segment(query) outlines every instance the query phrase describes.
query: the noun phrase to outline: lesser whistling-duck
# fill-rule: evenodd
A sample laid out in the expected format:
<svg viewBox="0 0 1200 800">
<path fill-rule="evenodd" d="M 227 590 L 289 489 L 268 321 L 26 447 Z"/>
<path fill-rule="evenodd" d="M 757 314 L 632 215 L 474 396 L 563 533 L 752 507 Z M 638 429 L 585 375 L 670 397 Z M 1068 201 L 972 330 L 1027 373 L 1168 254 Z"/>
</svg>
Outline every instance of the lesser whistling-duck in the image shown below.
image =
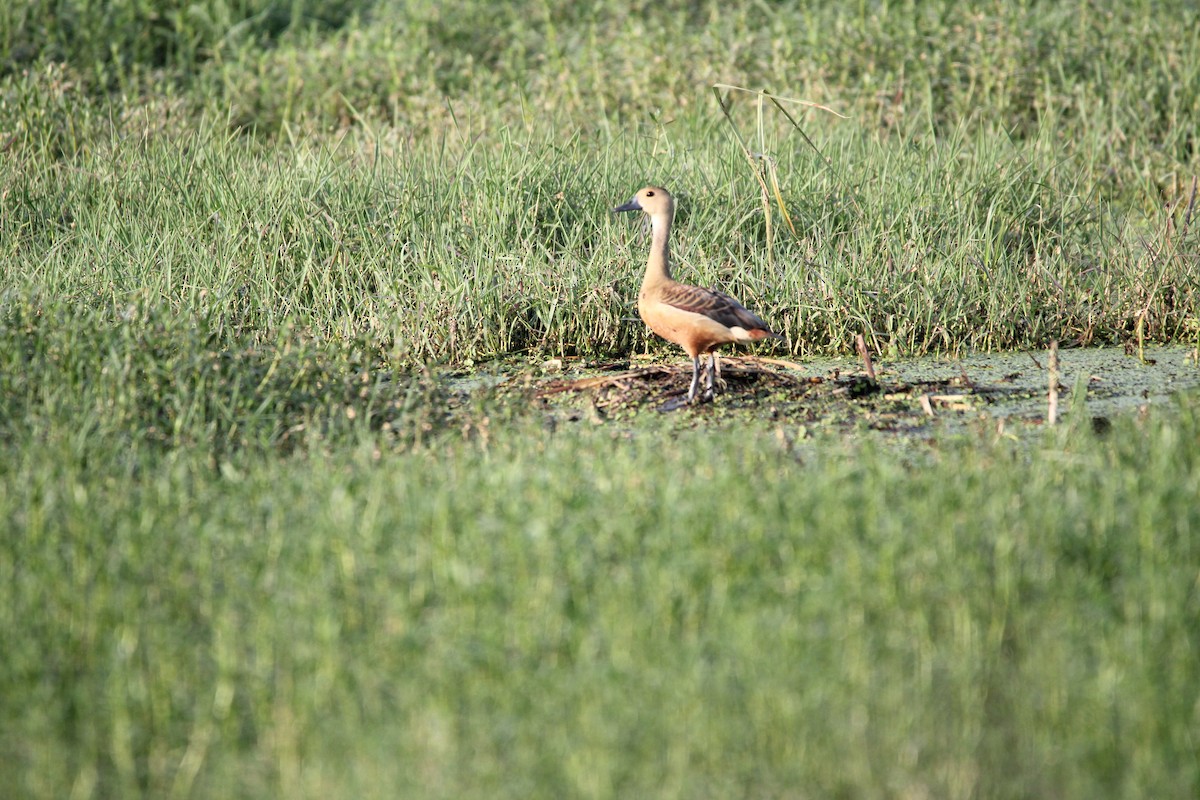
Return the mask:
<svg viewBox="0 0 1200 800">
<path fill-rule="evenodd" d="M 674 201 L 668 190 L 655 186 L 646 186 L 628 202 L 615 208 L 614 212 L 643 211 L 650 217 L 652 228 L 652 242 L 648 261 L 638 298 L 639 315 L 657 335 L 682 347 L 693 360 L 693 375 L 686 402 L 691 403 L 695 400 L 699 386 L 701 355 L 708 353 L 707 386 L 703 399 L 711 399 L 715 391 L 714 383 L 717 378 L 716 348 L 727 343 L 752 341 L 770 337 L 779 338 L 764 321 L 728 294 L 718 291 L 680 283 L 672 279 L 670 271 L 669 236 L 674 214 Z"/>
</svg>

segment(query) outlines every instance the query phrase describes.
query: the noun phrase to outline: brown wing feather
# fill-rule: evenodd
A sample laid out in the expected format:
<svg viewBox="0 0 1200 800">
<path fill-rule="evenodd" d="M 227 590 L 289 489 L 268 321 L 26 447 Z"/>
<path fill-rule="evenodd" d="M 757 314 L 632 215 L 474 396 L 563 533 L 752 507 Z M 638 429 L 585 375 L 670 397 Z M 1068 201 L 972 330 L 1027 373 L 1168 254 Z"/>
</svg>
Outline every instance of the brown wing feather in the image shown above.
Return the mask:
<svg viewBox="0 0 1200 800">
<path fill-rule="evenodd" d="M 715 290 L 675 283 L 664 288 L 660 296 L 662 301 L 679 309 L 704 315 L 729 328 L 740 327 L 748 331 L 762 331 L 772 336 L 768 324 L 728 294 Z"/>
</svg>

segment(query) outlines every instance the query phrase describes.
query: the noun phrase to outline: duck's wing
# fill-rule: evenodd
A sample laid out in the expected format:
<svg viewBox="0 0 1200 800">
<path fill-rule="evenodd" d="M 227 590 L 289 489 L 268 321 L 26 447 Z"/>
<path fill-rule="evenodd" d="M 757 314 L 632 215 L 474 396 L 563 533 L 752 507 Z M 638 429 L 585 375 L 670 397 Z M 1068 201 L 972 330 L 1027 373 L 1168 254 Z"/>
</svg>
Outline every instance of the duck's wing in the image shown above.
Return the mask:
<svg viewBox="0 0 1200 800">
<path fill-rule="evenodd" d="M 673 283 L 663 288 L 660 297 L 662 302 L 679 309 L 703 315 L 729 328 L 741 328 L 749 333 L 759 332 L 759 336 L 774 336 L 766 322 L 745 307 L 733 297 L 720 291 L 683 284 Z"/>
</svg>

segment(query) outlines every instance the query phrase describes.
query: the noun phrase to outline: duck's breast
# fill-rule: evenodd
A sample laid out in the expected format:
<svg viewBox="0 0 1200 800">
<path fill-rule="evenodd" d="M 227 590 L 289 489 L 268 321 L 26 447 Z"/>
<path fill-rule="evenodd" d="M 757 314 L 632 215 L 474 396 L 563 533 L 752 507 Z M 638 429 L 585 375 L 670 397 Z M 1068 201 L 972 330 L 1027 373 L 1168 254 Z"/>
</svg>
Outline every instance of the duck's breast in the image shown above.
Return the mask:
<svg viewBox="0 0 1200 800">
<path fill-rule="evenodd" d="M 673 306 L 653 297 L 641 297 L 638 306 L 640 316 L 657 335 L 680 346 L 693 358 L 718 346 L 742 338 L 749 338 L 743 330 L 736 331 L 705 315 Z M 744 335 L 738 337 L 738 331 Z"/>
</svg>

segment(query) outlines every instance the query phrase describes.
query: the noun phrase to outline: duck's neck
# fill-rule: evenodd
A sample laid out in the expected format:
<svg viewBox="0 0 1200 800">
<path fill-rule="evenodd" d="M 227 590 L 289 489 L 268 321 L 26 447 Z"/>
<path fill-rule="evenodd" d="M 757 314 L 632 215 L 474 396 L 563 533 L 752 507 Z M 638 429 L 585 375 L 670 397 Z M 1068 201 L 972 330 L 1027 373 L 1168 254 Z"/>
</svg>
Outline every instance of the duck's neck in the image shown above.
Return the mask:
<svg viewBox="0 0 1200 800">
<path fill-rule="evenodd" d="M 648 262 L 642 285 L 643 289 L 671 281 L 670 267 L 669 238 L 673 214 L 669 212 L 651 216 L 652 228 L 652 240 Z"/>
</svg>

